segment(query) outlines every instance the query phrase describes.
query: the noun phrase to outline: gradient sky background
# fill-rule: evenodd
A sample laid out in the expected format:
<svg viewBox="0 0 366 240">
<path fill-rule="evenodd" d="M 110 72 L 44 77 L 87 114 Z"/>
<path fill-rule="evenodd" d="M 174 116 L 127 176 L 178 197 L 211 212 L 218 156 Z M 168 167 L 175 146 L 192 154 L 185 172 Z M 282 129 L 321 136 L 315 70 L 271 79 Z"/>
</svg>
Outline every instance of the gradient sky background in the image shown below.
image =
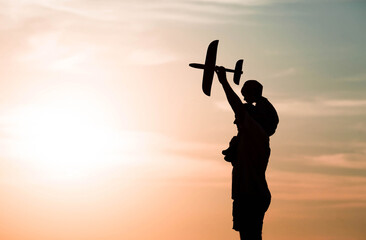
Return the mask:
<svg viewBox="0 0 366 240">
<path fill-rule="evenodd" d="M 271 138 L 272 153 L 267 173 L 273 200 L 265 219 L 263 236 L 267 240 L 360 240 L 366 237 L 366 95 L 366 5 L 365 1 L 327 0 L 147 0 L 125 1 L 121 0 L 0 0 L 0 150 L 0 240 L 79 240 L 116 239 L 203 240 L 239 239 L 238 234 L 232 230 L 230 189 L 231 166 L 224 161 L 221 154 L 236 131 L 232 114 L 221 88 L 215 77 L 211 97 L 205 96 L 201 89 L 202 72 L 188 67 L 189 62 L 203 62 L 208 44 L 219 38 L 218 64 L 232 68 L 238 58 L 245 58 L 243 80 L 258 79 L 264 86 L 264 94 L 278 110 L 280 123 L 277 133 Z"/>
</svg>

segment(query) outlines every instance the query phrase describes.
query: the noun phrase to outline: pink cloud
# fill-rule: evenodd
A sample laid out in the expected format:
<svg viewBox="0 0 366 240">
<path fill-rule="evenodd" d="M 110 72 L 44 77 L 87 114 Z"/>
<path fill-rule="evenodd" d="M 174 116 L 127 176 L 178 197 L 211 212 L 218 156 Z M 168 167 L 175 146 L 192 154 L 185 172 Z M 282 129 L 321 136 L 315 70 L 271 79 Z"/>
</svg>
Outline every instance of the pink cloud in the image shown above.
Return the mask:
<svg viewBox="0 0 366 240">
<path fill-rule="evenodd" d="M 306 173 L 292 172 L 294 173 L 279 171 L 271 171 L 268 175 L 268 182 L 274 198 L 285 200 L 299 200 L 322 201 L 326 201 L 337 202 L 335 206 L 346 205 L 350 206 L 359 205 L 366 206 L 366 177 L 352 176 L 344 176 L 330 175 L 315 173 Z"/>
</svg>

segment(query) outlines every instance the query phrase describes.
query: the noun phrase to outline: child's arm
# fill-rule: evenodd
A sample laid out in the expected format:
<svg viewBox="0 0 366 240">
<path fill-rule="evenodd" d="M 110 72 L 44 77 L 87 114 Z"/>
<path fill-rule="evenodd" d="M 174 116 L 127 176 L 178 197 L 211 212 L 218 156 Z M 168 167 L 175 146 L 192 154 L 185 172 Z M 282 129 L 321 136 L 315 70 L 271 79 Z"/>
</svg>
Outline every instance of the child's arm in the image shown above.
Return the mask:
<svg viewBox="0 0 366 240">
<path fill-rule="evenodd" d="M 222 85 L 228 101 L 236 116 L 240 118 L 243 117 L 244 117 L 245 111 L 243 111 L 242 102 L 238 96 L 233 90 L 227 80 L 226 73 L 226 69 L 223 67 L 217 67 L 215 71 L 216 71 L 217 75 L 218 75 L 219 81 Z"/>
</svg>

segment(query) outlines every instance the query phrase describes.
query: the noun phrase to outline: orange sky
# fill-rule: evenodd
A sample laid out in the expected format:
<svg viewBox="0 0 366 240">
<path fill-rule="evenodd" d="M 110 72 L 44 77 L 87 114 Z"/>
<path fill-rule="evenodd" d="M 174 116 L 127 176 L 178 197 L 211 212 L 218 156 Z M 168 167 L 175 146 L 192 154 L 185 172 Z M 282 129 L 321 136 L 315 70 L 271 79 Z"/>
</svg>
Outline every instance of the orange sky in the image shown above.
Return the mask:
<svg viewBox="0 0 366 240">
<path fill-rule="evenodd" d="M 205 96 L 201 89 L 202 72 L 188 67 L 189 62 L 203 62 L 208 43 L 219 38 L 218 64 L 232 68 L 237 59 L 244 58 L 244 74 L 241 81 L 257 78 L 264 86 L 264 94 L 278 110 L 280 123 L 277 133 L 271 139 L 272 151 L 267 176 L 273 199 L 265 218 L 263 237 L 270 240 L 361 240 L 365 237 L 366 177 L 366 128 L 365 67 L 365 4 L 360 1 L 343 1 L 231 0 L 120 1 L 54 0 L 32 0 L 20 1 L 0 0 L 0 78 L 0 240 L 74 240 L 201 239 L 239 239 L 238 234 L 232 230 L 230 188 L 231 166 L 224 161 L 221 154 L 236 131 L 231 110 L 215 77 L 211 97 Z"/>
</svg>

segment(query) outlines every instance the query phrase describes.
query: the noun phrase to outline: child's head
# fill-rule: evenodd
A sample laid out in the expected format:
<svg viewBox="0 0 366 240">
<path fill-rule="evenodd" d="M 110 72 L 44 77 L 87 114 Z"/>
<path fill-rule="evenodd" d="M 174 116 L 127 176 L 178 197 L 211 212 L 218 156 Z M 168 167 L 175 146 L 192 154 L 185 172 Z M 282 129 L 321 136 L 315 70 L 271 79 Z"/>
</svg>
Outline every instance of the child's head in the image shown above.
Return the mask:
<svg viewBox="0 0 366 240">
<path fill-rule="evenodd" d="M 247 80 L 244 84 L 241 90 L 242 95 L 244 96 L 244 100 L 249 103 L 252 103 L 257 101 L 262 95 L 263 86 L 257 81 L 255 80 Z"/>
</svg>

